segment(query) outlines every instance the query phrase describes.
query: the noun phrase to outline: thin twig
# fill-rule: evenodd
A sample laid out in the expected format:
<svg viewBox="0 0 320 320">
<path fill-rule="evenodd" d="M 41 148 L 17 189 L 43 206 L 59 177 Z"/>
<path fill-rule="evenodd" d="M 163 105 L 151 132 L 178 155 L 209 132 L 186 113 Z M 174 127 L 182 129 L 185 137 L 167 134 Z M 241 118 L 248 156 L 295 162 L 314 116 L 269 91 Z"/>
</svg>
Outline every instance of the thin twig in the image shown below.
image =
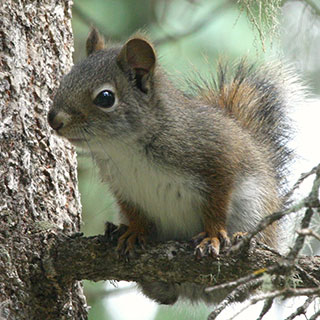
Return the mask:
<svg viewBox="0 0 320 320">
<path fill-rule="evenodd" d="M 292 261 L 297 257 L 304 244 L 306 236 L 304 235 L 299 234 L 295 241 L 295 242 L 292 248 L 288 254 L 286 258 Z M 308 208 L 306 211 L 301 223 L 302 230 L 303 229 L 308 228 L 312 217 L 314 212 L 315 211 L 311 208 Z"/>
<path fill-rule="evenodd" d="M 305 228 L 305 229 L 298 230 L 297 233 L 305 236 L 311 236 L 315 238 L 320 241 L 320 235 L 313 231 L 313 230 Z"/>
<path fill-rule="evenodd" d="M 232 303 L 236 301 L 239 301 L 238 297 L 242 294 L 245 293 L 247 296 L 247 292 L 253 289 L 255 289 L 261 285 L 263 281 L 262 279 L 255 279 L 247 283 L 245 283 L 240 285 L 236 288 L 229 294 L 227 296 L 215 309 L 216 310 L 212 311 L 208 317 L 208 320 L 215 320 L 220 313 L 228 306 Z"/>
<path fill-rule="evenodd" d="M 290 191 L 286 194 L 285 198 L 288 199 L 293 195 L 294 191 L 296 191 L 304 181 L 306 179 L 310 176 L 314 174 L 316 174 L 317 168 L 318 167 L 315 167 L 310 170 L 310 171 L 306 173 L 302 173 L 297 181 L 293 186 Z"/>
<path fill-rule="evenodd" d="M 258 273 L 254 273 L 247 276 L 243 277 L 240 278 L 235 281 L 232 281 L 211 287 L 206 288 L 205 291 L 206 292 L 213 292 L 218 290 L 222 290 L 238 286 L 258 278 L 268 269 L 266 269 L 262 271 L 264 272 Z"/>
<path fill-rule="evenodd" d="M 320 310 L 319 310 L 308 319 L 310 320 L 315 320 L 319 319 L 320 315 Z"/>
<path fill-rule="evenodd" d="M 262 320 L 264 316 L 268 313 L 271 308 L 273 304 L 274 299 L 266 299 L 264 303 L 264 305 L 260 314 L 258 318 L 256 319 L 258 320 Z"/>
<path fill-rule="evenodd" d="M 257 302 L 262 301 L 268 299 L 273 299 L 277 297 L 283 296 L 287 298 L 292 297 L 298 296 L 302 296 L 319 295 L 320 293 L 320 288 L 297 289 L 290 288 L 287 288 L 282 290 L 278 290 L 271 292 L 259 294 L 255 296 L 250 298 L 244 303 L 245 305 L 235 314 L 228 320 L 230 320 L 234 319 L 252 305 L 256 304 Z"/>
<path fill-rule="evenodd" d="M 313 282 L 315 286 L 316 286 L 320 287 L 320 281 L 318 280 L 314 277 L 308 273 L 302 268 L 298 265 L 296 263 L 295 267 L 299 272 L 303 273 L 305 277 L 309 279 L 309 281 Z"/>
<path fill-rule="evenodd" d="M 309 173 L 303 174 L 295 184 L 292 190 L 295 190 L 302 182 L 304 180 L 312 174 L 316 174 L 316 177 L 313 183 L 312 189 L 309 195 L 297 203 L 293 205 L 289 208 L 282 211 L 276 212 L 266 217 L 259 222 L 255 229 L 243 237 L 239 243 L 231 248 L 230 253 L 231 254 L 235 252 L 240 251 L 244 248 L 248 246 L 248 244 L 251 240 L 256 235 L 274 222 L 279 220 L 289 214 L 297 212 L 303 208 L 319 208 L 320 206 L 318 195 L 319 188 L 320 184 L 320 164 L 313 168 Z"/>
<path fill-rule="evenodd" d="M 299 315 L 306 314 L 307 309 L 311 303 L 315 300 L 316 297 L 315 296 L 311 296 L 307 298 L 303 305 L 297 308 L 295 312 L 294 312 L 289 316 L 284 320 L 292 320 Z"/>
</svg>

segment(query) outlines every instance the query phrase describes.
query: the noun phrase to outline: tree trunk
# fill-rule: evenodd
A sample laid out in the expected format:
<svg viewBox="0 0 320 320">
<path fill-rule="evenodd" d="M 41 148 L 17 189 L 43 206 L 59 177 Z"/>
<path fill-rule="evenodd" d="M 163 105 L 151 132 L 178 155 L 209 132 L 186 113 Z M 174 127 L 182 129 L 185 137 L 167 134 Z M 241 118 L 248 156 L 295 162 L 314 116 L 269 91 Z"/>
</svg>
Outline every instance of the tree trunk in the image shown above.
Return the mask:
<svg viewBox="0 0 320 320">
<path fill-rule="evenodd" d="M 77 187 L 76 160 L 74 151 L 69 144 L 53 136 L 48 128 L 46 117 L 53 93 L 61 77 L 71 67 L 73 42 L 71 27 L 71 0 L 26 1 L 16 0 L 0 1 L 0 48 L 1 52 L 0 65 L 0 319 L 87 319 L 87 314 L 85 300 L 80 282 L 58 282 L 47 277 L 44 271 L 51 267 L 46 265 L 46 257 L 50 248 L 52 236 L 57 233 L 71 234 L 78 231 L 81 223 L 79 194 Z"/>
</svg>

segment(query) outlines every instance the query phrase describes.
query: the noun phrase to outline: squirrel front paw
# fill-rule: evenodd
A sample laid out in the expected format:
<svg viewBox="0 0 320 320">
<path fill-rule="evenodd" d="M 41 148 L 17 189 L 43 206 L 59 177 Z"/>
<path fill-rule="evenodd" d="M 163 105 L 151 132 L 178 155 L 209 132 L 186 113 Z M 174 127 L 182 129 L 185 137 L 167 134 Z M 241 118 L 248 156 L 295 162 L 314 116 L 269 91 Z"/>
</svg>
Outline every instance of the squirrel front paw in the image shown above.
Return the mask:
<svg viewBox="0 0 320 320">
<path fill-rule="evenodd" d="M 221 251 L 223 251 L 231 246 L 231 242 L 227 234 L 226 230 L 222 229 L 212 235 L 207 232 L 202 232 L 192 238 L 192 241 L 195 246 L 195 256 L 199 259 L 205 256 L 217 257 Z"/>
</svg>

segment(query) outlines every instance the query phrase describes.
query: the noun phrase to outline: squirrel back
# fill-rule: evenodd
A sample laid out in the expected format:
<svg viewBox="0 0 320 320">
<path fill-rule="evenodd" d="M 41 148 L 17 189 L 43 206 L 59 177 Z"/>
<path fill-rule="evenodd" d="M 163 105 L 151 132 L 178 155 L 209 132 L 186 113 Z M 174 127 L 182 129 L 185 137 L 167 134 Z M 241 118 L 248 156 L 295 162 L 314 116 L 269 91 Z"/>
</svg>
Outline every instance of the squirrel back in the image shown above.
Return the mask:
<svg viewBox="0 0 320 320">
<path fill-rule="evenodd" d="M 266 149 L 268 159 L 271 163 L 275 171 L 280 193 L 284 195 L 286 188 L 286 179 L 288 171 L 288 167 L 293 157 L 293 151 L 288 145 L 292 138 L 294 133 L 291 122 L 288 115 L 293 108 L 304 100 L 304 90 L 301 82 L 291 69 L 282 65 L 278 62 L 270 62 L 266 65 L 249 65 L 245 58 L 243 59 L 231 69 L 226 63 L 219 62 L 217 70 L 217 77 L 213 80 L 213 84 L 203 81 L 194 85 L 194 90 L 207 104 L 219 106 L 225 112 L 227 116 L 235 120 L 244 130 L 248 131 L 258 144 Z"/>
</svg>

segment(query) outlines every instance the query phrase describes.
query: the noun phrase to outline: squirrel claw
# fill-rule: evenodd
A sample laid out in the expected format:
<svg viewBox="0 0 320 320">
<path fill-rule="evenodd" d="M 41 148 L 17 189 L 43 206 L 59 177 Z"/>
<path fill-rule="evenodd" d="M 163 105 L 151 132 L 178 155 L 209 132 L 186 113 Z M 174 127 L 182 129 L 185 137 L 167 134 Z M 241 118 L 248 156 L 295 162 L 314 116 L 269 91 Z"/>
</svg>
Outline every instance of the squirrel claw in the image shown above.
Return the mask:
<svg viewBox="0 0 320 320">
<path fill-rule="evenodd" d="M 195 255 L 197 259 L 200 259 L 206 256 L 216 257 L 219 256 L 220 247 L 220 243 L 217 237 L 209 238 L 211 237 L 206 237 L 196 246 L 195 251 Z"/>
<path fill-rule="evenodd" d="M 121 232 L 121 230 L 120 230 L 122 226 L 116 226 L 116 225 L 112 223 L 107 221 L 105 224 L 105 232 L 104 234 L 108 239 L 112 240 L 118 235 L 116 234 Z"/>
<path fill-rule="evenodd" d="M 145 235 L 133 230 L 129 227 L 128 227 L 126 231 L 121 235 L 118 241 L 117 249 L 116 249 L 119 255 L 120 256 L 124 256 L 127 258 L 131 257 L 131 258 L 135 256 L 135 254 L 134 249 L 137 243 L 139 244 L 142 249 L 145 249 L 146 242 L 146 238 Z"/>
<path fill-rule="evenodd" d="M 208 237 L 208 236 L 206 232 L 202 232 L 198 234 L 191 239 L 192 244 L 196 247 L 198 247 L 198 246 L 204 239 Z"/>
<path fill-rule="evenodd" d="M 227 234 L 224 230 L 221 230 L 218 234 L 217 236 L 211 237 L 206 232 L 202 232 L 196 236 L 192 238 L 192 240 L 196 247 L 195 250 L 195 255 L 197 259 L 200 259 L 206 256 L 217 257 L 219 256 L 220 252 L 225 251 L 225 249 L 231 246 L 231 242 Z"/>
</svg>

